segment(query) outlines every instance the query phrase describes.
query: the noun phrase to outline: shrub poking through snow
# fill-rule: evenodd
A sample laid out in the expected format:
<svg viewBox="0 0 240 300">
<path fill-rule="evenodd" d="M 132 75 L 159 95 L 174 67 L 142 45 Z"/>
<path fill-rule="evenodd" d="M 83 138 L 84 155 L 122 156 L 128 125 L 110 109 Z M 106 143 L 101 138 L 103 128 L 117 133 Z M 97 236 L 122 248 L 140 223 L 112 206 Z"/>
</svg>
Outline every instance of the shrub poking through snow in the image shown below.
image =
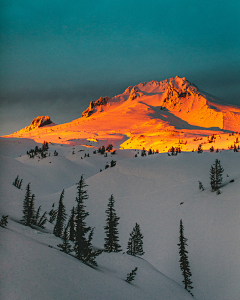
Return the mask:
<svg viewBox="0 0 240 300">
<path fill-rule="evenodd" d="M 13 183 L 13 185 L 19 189 L 21 189 L 23 179 L 21 179 L 20 181 L 19 176 L 18 174 Z"/>
<path fill-rule="evenodd" d="M 8 223 L 7 219 L 8 217 L 8 215 L 5 216 L 3 215 L 0 221 L 0 225 L 1 227 L 6 228 Z"/>
<path fill-rule="evenodd" d="M 128 275 L 127 273 L 127 277 L 125 281 L 128 283 L 131 283 L 135 278 L 137 269 L 139 268 L 137 266 L 136 268 L 132 270 Z"/>
<path fill-rule="evenodd" d="M 199 190 L 203 190 L 201 191 L 205 190 L 205 189 L 201 181 L 197 181 L 199 182 Z"/>
</svg>

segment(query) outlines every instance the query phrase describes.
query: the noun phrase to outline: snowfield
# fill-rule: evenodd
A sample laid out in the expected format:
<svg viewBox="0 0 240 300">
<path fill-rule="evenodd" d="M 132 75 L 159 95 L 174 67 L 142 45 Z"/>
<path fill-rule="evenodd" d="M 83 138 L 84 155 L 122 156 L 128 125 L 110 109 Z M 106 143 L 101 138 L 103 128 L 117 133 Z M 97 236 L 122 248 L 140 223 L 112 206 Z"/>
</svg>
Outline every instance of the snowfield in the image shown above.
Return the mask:
<svg viewBox="0 0 240 300">
<path fill-rule="evenodd" d="M 5 300 L 14 299 L 120 299 L 152 299 L 169 300 L 194 299 L 184 288 L 179 262 L 178 244 L 180 218 L 183 222 L 185 236 L 188 240 L 188 255 L 192 277 L 194 298 L 201 300 L 239 300 L 240 291 L 240 153 L 227 150 L 216 153 L 204 152 L 200 154 L 196 152 L 181 153 L 176 156 L 169 156 L 165 153 L 140 157 L 140 150 L 118 150 L 114 156 L 109 152 L 107 157 L 98 153 L 92 154 L 95 149 L 78 145 L 73 146 L 56 144 L 49 144 L 50 155 L 43 159 L 28 157 L 25 152 L 39 144 L 27 139 L 0 139 L 1 173 L 0 216 L 9 215 L 7 229 L 0 227 L 1 241 L 1 291 L 0 297 Z M 46 229 L 26 227 L 20 223 L 27 183 L 31 182 L 31 192 L 36 195 L 35 207 L 42 206 L 42 212 L 51 210 L 53 203 L 58 204 L 61 191 L 65 189 L 63 202 L 69 217 L 71 208 L 76 204 L 76 184 L 83 173 L 86 182 L 89 198 L 85 203 L 89 216 L 85 219 L 88 225 L 95 228 L 93 239 L 94 246 L 102 249 L 104 244 L 107 203 L 112 193 L 114 197 L 116 213 L 120 218 L 118 227 L 120 243 L 123 251 L 119 253 L 103 253 L 97 257 L 98 268 L 92 268 L 87 266 L 72 256 L 59 251 L 58 244 L 62 241 L 52 234 L 53 225 L 47 222 Z M 140 258 L 125 254 L 129 236 L 136 222 L 140 225 L 143 236 L 143 249 L 146 253 Z M 221 195 L 211 191 L 209 176 L 210 166 L 214 163 L 215 159 L 219 159 L 224 169 Z M 131 284 L 125 282 L 126 275 L 138 266 L 137 276 Z M 23 181 L 22 188 L 18 189 L 12 184 L 18 174 Z M 110 164 L 111 160 L 116 160 L 116 167 L 104 169 L 106 164 Z M 202 181 L 205 190 L 200 192 L 197 181 Z M 58 152 L 58 156 L 53 156 L 54 150 Z"/>
</svg>

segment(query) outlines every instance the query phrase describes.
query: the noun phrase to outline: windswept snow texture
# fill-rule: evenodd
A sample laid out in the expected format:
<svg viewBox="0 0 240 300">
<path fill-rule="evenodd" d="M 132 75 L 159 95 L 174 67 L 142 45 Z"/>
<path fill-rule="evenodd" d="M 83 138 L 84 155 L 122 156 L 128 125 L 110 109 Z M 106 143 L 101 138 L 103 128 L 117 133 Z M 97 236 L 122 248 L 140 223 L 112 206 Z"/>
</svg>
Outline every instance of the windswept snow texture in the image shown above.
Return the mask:
<svg viewBox="0 0 240 300">
<path fill-rule="evenodd" d="M 33 127 L 31 131 L 28 130 L 29 126 L 6 137 L 11 137 L 30 138 L 41 143 L 45 140 L 50 142 L 74 145 L 85 145 L 97 147 L 111 143 L 117 148 L 126 149 L 134 149 L 151 148 L 160 152 L 167 152 L 170 147 L 179 145 L 183 151 L 191 151 L 198 148 L 199 143 L 203 143 L 203 149 L 208 150 L 213 145 L 209 145 L 208 136 L 215 135 L 214 144 L 214 148 L 227 149 L 233 144 L 233 140 L 229 140 L 229 134 L 232 132 L 238 132 L 240 127 L 240 107 L 226 105 L 214 97 L 200 90 L 193 84 L 188 81 L 185 77 L 181 78 L 177 76 L 174 78 L 170 78 L 160 82 L 156 81 L 141 83 L 133 87 L 128 87 L 123 93 L 112 98 L 106 97 L 102 97 L 95 101 L 91 101 L 89 107 L 82 113 L 82 117 L 65 124 Z"/>
<path fill-rule="evenodd" d="M 118 150 L 115 155 L 108 153 L 107 158 L 100 154 L 93 154 L 92 147 L 49 145 L 50 156 L 44 159 L 30 158 L 24 153 L 36 145 L 32 140 L 0 139 L 1 162 L 0 199 L 0 216 L 9 215 L 7 230 L 0 227 L 1 241 L 1 299 L 61 299 L 131 299 L 135 300 L 144 299 L 177 300 L 194 299 L 183 287 L 178 255 L 179 221 L 183 220 L 185 238 L 188 238 L 187 247 L 195 298 L 200 300 L 238 300 L 240 293 L 239 279 L 240 275 L 240 152 L 224 151 L 217 153 L 182 153 L 175 156 L 169 156 L 165 153 L 142 157 L 133 150 Z M 31 190 L 36 196 L 35 207 L 42 206 L 42 213 L 51 209 L 54 202 L 56 206 L 63 188 L 66 194 L 63 200 L 69 216 L 71 207 L 75 205 L 76 185 L 83 173 L 86 180 L 89 198 L 85 203 L 90 214 L 86 219 L 88 225 L 95 228 L 93 243 L 95 247 L 103 248 L 105 235 L 104 228 L 106 221 L 106 210 L 109 197 L 114 194 L 116 212 L 120 219 L 118 225 L 120 241 L 123 251 L 119 253 L 103 253 L 97 259 L 99 267 L 95 269 L 88 267 L 73 257 L 60 252 L 57 247 L 61 240 L 52 234 L 53 225 L 48 222 L 45 230 L 23 226 L 19 222 L 22 217 L 22 206 L 27 184 L 31 181 Z M 142 259 L 125 254 L 129 235 L 136 222 L 140 225 L 143 236 L 143 249 L 145 253 Z M 211 191 L 209 180 L 209 170 L 215 159 L 219 159 L 224 169 L 223 184 L 219 195 Z M 137 274 L 132 284 L 125 283 L 126 275 L 138 266 Z M 11 184 L 18 174 L 23 181 L 22 190 L 18 189 Z M 108 169 L 103 168 L 113 159 L 117 161 L 116 166 Z M 204 191 L 198 190 L 198 181 L 203 182 Z M 53 156 L 54 150 L 58 151 L 58 156 Z"/>
</svg>

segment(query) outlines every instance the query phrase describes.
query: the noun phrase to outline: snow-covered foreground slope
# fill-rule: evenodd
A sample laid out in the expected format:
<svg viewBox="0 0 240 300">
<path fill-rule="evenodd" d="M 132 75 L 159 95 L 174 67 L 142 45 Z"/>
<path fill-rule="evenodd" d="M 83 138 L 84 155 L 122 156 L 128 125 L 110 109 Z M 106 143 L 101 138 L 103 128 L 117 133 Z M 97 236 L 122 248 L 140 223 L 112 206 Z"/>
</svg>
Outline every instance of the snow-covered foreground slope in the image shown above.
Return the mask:
<svg viewBox="0 0 240 300">
<path fill-rule="evenodd" d="M 157 154 L 145 157 L 134 157 L 138 151 L 125 150 L 108 157 L 98 154 L 92 154 L 93 149 L 75 146 L 73 155 L 71 146 L 50 145 L 51 156 L 40 160 L 23 155 L 28 142 L 23 140 L 19 143 L 9 140 L 1 142 L 1 198 L 1 214 L 8 214 L 10 219 L 8 229 L 1 229 L 1 264 L 5 274 L 2 279 L 2 299 L 39 299 L 36 297 L 50 299 L 191 299 L 191 295 L 183 289 L 178 252 L 179 222 L 182 218 L 188 243 L 189 259 L 193 285 L 193 295 L 200 300 L 239 300 L 240 256 L 240 154 L 232 151 L 223 151 L 219 153 L 182 153 L 176 156 L 169 156 L 165 154 Z M 64 203 L 68 213 L 75 203 L 76 185 L 80 178 L 81 174 L 85 174 L 89 197 L 85 204 L 90 214 L 86 220 L 89 226 L 95 227 L 93 245 L 103 248 L 105 235 L 104 230 L 108 198 L 114 194 L 116 213 L 120 217 L 119 230 L 120 243 L 125 253 L 130 233 L 136 222 L 140 225 L 144 238 L 144 260 L 123 254 L 103 254 L 98 257 L 99 268 L 95 270 L 84 265 L 76 259 L 47 246 L 56 247 L 60 240 L 52 235 L 52 225 L 48 223 L 46 233 L 28 228 L 18 223 L 22 216 L 22 206 L 27 183 L 31 181 L 31 190 L 36 196 L 36 207 L 42 204 L 42 211 L 50 211 L 53 203 L 57 204 L 61 191 L 65 189 Z M 223 184 L 220 196 L 210 191 L 209 170 L 215 159 L 219 159 L 224 169 Z M 139 269 L 132 285 L 125 283 L 126 274 L 137 266 Z M 17 175 L 24 180 L 22 190 L 17 189 L 12 184 Z M 116 167 L 104 169 L 105 164 L 113 159 L 117 161 Z M 6 151 L 6 143 L 15 146 L 14 151 Z M 203 183 L 205 190 L 199 192 L 198 181 Z M 55 149 L 60 153 L 56 158 L 52 154 Z M 83 157 L 86 152 L 91 157 Z"/>
<path fill-rule="evenodd" d="M 192 299 L 189 293 L 183 289 L 180 285 L 165 276 L 144 260 L 139 258 L 133 257 L 126 254 L 104 253 L 97 259 L 99 265 L 97 269 L 93 269 L 85 265 L 73 257 L 61 252 L 54 248 L 49 247 L 49 245 L 55 247 L 60 240 L 52 235 L 28 228 L 22 225 L 10 221 L 8 229 L 4 229 L 0 228 L 1 240 L 1 300 L 20 299 L 24 300 L 41 299 L 55 300 L 76 299 L 115 299 L 119 300 L 126 299 L 152 299 L 179 300 Z M 125 283 L 126 275 L 138 265 L 138 272 L 133 284 Z"/>
</svg>

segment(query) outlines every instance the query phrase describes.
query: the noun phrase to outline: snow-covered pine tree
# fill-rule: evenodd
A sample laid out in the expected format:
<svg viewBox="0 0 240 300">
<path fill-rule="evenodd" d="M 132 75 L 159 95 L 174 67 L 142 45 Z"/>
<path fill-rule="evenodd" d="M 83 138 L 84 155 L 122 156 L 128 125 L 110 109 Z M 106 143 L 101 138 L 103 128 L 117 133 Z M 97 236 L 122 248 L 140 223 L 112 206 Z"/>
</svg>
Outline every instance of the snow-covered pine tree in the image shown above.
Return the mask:
<svg viewBox="0 0 240 300">
<path fill-rule="evenodd" d="M 68 222 L 67 226 L 65 226 L 63 234 L 61 238 L 62 240 L 62 244 L 57 245 L 57 246 L 62 249 L 60 251 L 64 252 L 68 254 L 71 252 L 72 252 L 71 245 L 69 241 L 70 234 L 69 231 L 69 224 Z"/>
<path fill-rule="evenodd" d="M 77 195 L 76 199 L 77 205 L 75 212 L 75 223 L 76 231 L 74 245 L 74 250 L 76 254 L 76 258 L 77 258 L 85 263 L 90 263 L 97 266 L 95 259 L 95 257 L 103 251 L 93 251 L 93 248 L 91 242 L 93 234 L 93 229 L 92 229 L 86 225 L 85 219 L 89 214 L 85 209 L 84 201 L 88 199 L 87 191 L 85 189 L 87 185 L 86 185 L 82 175 L 80 180 L 77 186 Z M 88 238 L 86 238 L 86 234 L 90 231 Z"/>
<path fill-rule="evenodd" d="M 140 230 L 140 226 L 136 223 L 136 224 L 131 233 L 130 232 L 130 237 L 128 243 L 127 250 L 127 254 L 135 256 L 138 255 L 140 256 L 144 254 L 143 247 L 143 235 L 142 235 Z"/>
<path fill-rule="evenodd" d="M 71 211 L 71 215 L 69 219 L 69 229 L 70 233 L 68 234 L 70 234 L 69 239 L 72 241 L 76 240 L 75 239 L 75 208 L 73 207 Z"/>
<path fill-rule="evenodd" d="M 182 272 L 182 274 L 184 278 L 182 282 L 184 283 L 184 288 L 193 296 L 192 292 L 191 294 L 191 289 L 193 289 L 192 285 L 191 276 L 192 276 L 189 265 L 188 256 L 188 251 L 186 250 L 187 242 L 187 238 L 184 237 L 184 228 L 182 222 L 182 218 L 180 221 L 180 233 L 178 247 L 179 245 L 179 249 L 180 261 L 179 259 L 180 264 L 180 268 Z"/>
<path fill-rule="evenodd" d="M 223 179 L 222 175 L 224 170 L 222 166 L 221 165 L 220 160 L 216 159 L 214 164 L 212 166 L 211 164 L 210 173 L 210 183 L 212 190 L 213 191 L 217 191 L 221 185 Z"/>
<path fill-rule="evenodd" d="M 65 207 L 63 203 L 64 193 L 64 188 L 60 196 L 59 204 L 57 214 L 56 220 L 56 224 L 55 224 L 53 232 L 55 236 L 60 237 L 61 237 L 63 233 L 64 223 L 66 219 L 67 214 L 66 213 Z"/>
<path fill-rule="evenodd" d="M 125 281 L 129 283 L 133 281 L 136 275 L 136 272 L 138 268 L 137 266 L 136 268 L 132 270 L 133 271 L 128 274 L 127 273 L 127 277 Z"/>
<path fill-rule="evenodd" d="M 119 243 L 118 244 L 119 240 L 117 226 L 119 224 L 118 220 L 119 222 L 120 217 L 117 217 L 114 207 L 114 203 L 115 201 L 113 195 L 109 198 L 108 207 L 106 211 L 105 211 L 107 215 L 107 220 L 106 218 L 107 225 L 105 226 L 104 227 L 106 235 L 104 247 L 104 250 L 108 252 L 119 252 L 121 251 L 121 247 Z"/>
<path fill-rule="evenodd" d="M 8 217 L 8 215 L 4 216 L 3 214 L 2 217 L 0 221 L 0 226 L 4 228 L 6 228 L 8 223 L 7 219 Z"/>
</svg>

